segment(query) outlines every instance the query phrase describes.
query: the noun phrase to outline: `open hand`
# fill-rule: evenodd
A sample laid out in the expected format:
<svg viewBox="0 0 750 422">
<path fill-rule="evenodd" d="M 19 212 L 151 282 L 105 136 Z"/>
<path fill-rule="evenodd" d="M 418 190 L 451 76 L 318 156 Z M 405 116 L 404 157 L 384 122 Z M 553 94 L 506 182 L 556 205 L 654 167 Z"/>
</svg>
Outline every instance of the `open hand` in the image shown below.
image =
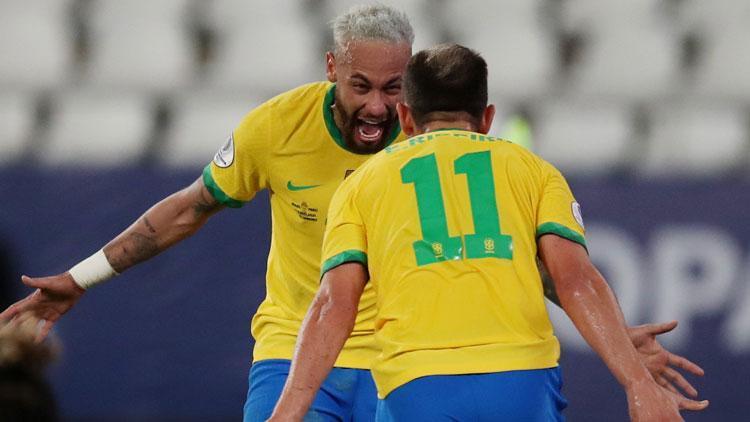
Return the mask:
<svg viewBox="0 0 750 422">
<path fill-rule="evenodd" d="M 672 331 L 678 325 L 677 320 L 664 323 L 654 324 L 647 324 L 628 328 L 628 333 L 644 364 L 658 384 L 677 394 L 681 394 L 679 389 L 693 397 L 697 397 L 698 391 L 674 368 L 680 368 L 698 376 L 704 375 L 704 371 L 700 366 L 681 356 L 672 353 L 667 350 L 657 341 L 656 336 Z"/>
<path fill-rule="evenodd" d="M 24 284 L 36 290 L 25 298 L 13 304 L 0 314 L 0 320 L 7 321 L 18 319 L 35 318 L 42 321 L 37 336 L 38 341 L 43 340 L 60 317 L 75 305 L 85 291 L 75 283 L 71 275 L 68 272 L 54 276 L 39 278 L 33 278 L 23 275 L 21 279 Z"/>
</svg>

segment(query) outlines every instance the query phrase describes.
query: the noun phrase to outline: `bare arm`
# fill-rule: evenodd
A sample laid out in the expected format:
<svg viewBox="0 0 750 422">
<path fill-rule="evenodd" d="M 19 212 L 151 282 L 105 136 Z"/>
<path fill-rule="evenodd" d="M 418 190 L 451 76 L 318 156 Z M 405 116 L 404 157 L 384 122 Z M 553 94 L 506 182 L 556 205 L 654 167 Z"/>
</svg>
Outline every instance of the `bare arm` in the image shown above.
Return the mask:
<svg viewBox="0 0 750 422">
<path fill-rule="evenodd" d="M 367 280 L 366 269 L 360 263 L 345 263 L 329 271 L 324 275 L 320 288 L 309 309 L 301 328 L 290 372 L 279 400 L 269 421 L 301 421 L 309 408 L 318 390 L 332 368 L 345 342 L 354 327 L 359 300 Z"/>
<path fill-rule="evenodd" d="M 661 323 L 652 323 L 627 328 L 628 336 L 639 354 L 641 360 L 651 374 L 659 384 L 673 392 L 679 394 L 685 393 L 696 398 L 699 392 L 675 368 L 679 368 L 699 376 L 705 375 L 703 369 L 683 356 L 677 355 L 665 349 L 656 338 L 659 335 L 672 331 L 677 325 L 676 321 Z M 541 260 L 537 257 L 537 265 L 542 281 L 544 294 L 546 298 L 560 308 L 563 308 L 557 294 L 553 280 Z"/>
<path fill-rule="evenodd" d="M 200 178 L 188 187 L 168 197 L 155 205 L 134 223 L 104 247 L 104 253 L 111 266 L 119 273 L 124 271 L 136 264 L 150 258 L 197 231 L 211 215 L 224 208 L 211 196 Z M 76 304 L 85 291 L 75 283 L 68 271 L 53 276 L 36 278 L 22 276 L 22 283 L 35 289 L 29 296 L 13 304 L 0 315 L 0 320 L 8 320 L 27 316 L 46 321 L 40 330 L 39 338 L 45 337 L 56 321 Z"/>
<path fill-rule="evenodd" d="M 561 303 L 556 291 L 554 283 L 545 266 L 542 262 L 539 257 L 536 258 L 538 270 L 542 281 L 544 295 L 547 299 L 561 309 L 562 307 Z"/>
<path fill-rule="evenodd" d="M 104 247 L 104 252 L 109 262 L 117 272 L 121 273 L 131 267 L 154 256 L 193 234 L 204 225 L 208 218 L 224 207 L 213 198 L 200 177 L 188 187 L 171 195 L 158 203 L 145 212 L 139 219 Z"/>
<path fill-rule="evenodd" d="M 681 420 L 678 409 L 681 404 L 677 396 L 659 387 L 641 361 L 628 335 L 624 318 L 614 295 L 604 279 L 590 261 L 584 247 L 554 235 L 544 235 L 539 240 L 539 254 L 554 282 L 557 293 L 564 309 L 582 335 L 602 359 L 627 393 L 631 417 L 635 420 Z M 707 407 L 707 402 L 696 403 L 695 411 Z"/>
</svg>

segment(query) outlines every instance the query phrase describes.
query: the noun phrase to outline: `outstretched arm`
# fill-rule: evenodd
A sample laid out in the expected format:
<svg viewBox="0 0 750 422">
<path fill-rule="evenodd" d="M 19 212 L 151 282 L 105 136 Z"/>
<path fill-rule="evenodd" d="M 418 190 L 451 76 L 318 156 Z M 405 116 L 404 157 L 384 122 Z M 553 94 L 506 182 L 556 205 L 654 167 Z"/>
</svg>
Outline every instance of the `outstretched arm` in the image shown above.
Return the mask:
<svg viewBox="0 0 750 422">
<path fill-rule="evenodd" d="M 539 240 L 539 254 L 554 281 L 557 293 L 564 309 L 584 338 L 603 360 L 615 377 L 625 389 L 628 399 L 631 418 L 637 421 L 643 420 L 676 421 L 682 420 L 677 409 L 682 407 L 700 411 L 708 405 L 708 401 L 698 402 L 685 399 L 662 388 L 655 381 L 641 361 L 627 333 L 625 321 L 614 295 L 601 275 L 591 263 L 584 248 L 578 244 L 554 235 L 544 235 Z"/>
<path fill-rule="evenodd" d="M 134 223 L 104 247 L 104 252 L 109 262 L 116 272 L 121 273 L 131 267 L 154 256 L 193 234 L 204 225 L 208 218 L 223 208 L 213 197 L 206 188 L 201 177 L 192 184 L 186 188 L 171 195 L 158 203 L 148 210 Z"/>
<path fill-rule="evenodd" d="M 224 207 L 211 196 L 200 178 L 188 187 L 171 195 L 155 205 L 143 214 L 140 218 L 103 248 L 105 258 L 114 271 L 120 273 L 137 264 L 154 256 L 193 234 L 215 213 Z M 40 338 L 46 336 L 53 324 L 77 302 L 85 291 L 73 278 L 69 271 L 54 276 L 39 278 L 22 276 L 22 283 L 36 290 L 28 296 L 13 304 L 0 315 L 0 320 L 8 320 L 21 316 L 31 316 L 45 321 L 40 331 Z"/>
<path fill-rule="evenodd" d="M 269 421 L 301 421 L 312 403 L 318 390 L 332 368 L 345 342 L 354 327 L 359 300 L 367 281 L 366 269 L 360 263 L 345 263 L 325 273 L 319 290 L 310 307 L 301 327 L 290 371 L 280 398 Z"/>
<path fill-rule="evenodd" d="M 672 353 L 664 348 L 655 337 L 671 331 L 677 326 L 677 321 L 665 322 L 667 323 L 647 324 L 627 328 L 628 336 L 639 354 L 640 359 L 657 382 L 664 387 L 677 394 L 685 393 L 696 398 L 699 392 L 675 369 L 678 368 L 699 376 L 705 375 L 703 369 L 686 358 Z M 545 297 L 557 306 L 562 308 L 554 283 L 546 268 L 538 257 L 537 264 L 542 281 Z"/>
<path fill-rule="evenodd" d="M 677 327 L 677 321 L 656 324 L 652 323 L 638 326 L 628 327 L 628 334 L 643 363 L 657 382 L 662 386 L 677 394 L 686 393 L 692 397 L 697 397 L 699 392 L 674 368 L 680 368 L 700 377 L 705 374 L 701 367 L 684 357 L 673 353 L 667 350 L 657 341 L 656 336 L 669 332 Z"/>
</svg>

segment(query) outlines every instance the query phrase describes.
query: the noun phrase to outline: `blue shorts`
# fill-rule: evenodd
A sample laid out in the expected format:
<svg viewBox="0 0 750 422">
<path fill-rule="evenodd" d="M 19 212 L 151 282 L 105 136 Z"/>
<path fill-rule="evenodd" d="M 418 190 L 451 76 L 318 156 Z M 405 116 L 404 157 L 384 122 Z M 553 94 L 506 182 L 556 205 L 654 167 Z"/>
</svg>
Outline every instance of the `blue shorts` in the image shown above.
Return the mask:
<svg viewBox="0 0 750 422">
<path fill-rule="evenodd" d="M 304 420 L 309 421 L 374 421 L 377 404 L 377 394 L 375 385 L 369 370 L 344 368 L 334 368 L 324 382 Z M 281 393 L 289 372 L 291 362 L 287 360 L 278 360 L 274 359 L 255 362 L 250 370 L 249 381 L 249 389 L 244 409 L 244 422 L 261 422 L 269 418 Z"/>
<path fill-rule="evenodd" d="M 536 422 L 565 421 L 561 411 L 567 406 L 567 401 L 561 394 L 562 379 L 559 367 L 550 369 L 513 371 L 483 374 L 427 376 L 413 380 L 395 389 L 385 399 L 378 401 L 377 412 L 377 421 L 510 421 Z"/>
</svg>

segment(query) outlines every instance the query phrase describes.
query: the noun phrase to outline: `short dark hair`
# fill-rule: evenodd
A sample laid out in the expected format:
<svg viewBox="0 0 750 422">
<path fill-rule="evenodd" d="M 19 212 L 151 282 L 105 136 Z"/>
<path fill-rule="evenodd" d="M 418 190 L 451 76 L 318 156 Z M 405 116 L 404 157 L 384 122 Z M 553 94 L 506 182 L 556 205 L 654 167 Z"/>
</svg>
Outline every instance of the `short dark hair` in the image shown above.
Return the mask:
<svg viewBox="0 0 750 422">
<path fill-rule="evenodd" d="M 412 56 L 407 65 L 403 86 L 405 101 L 412 111 L 413 118 L 418 125 L 430 120 L 430 114 L 449 112 L 466 112 L 478 122 L 487 106 L 488 97 L 487 90 L 487 63 L 477 52 L 458 44 L 442 44 L 419 52 Z"/>
</svg>

